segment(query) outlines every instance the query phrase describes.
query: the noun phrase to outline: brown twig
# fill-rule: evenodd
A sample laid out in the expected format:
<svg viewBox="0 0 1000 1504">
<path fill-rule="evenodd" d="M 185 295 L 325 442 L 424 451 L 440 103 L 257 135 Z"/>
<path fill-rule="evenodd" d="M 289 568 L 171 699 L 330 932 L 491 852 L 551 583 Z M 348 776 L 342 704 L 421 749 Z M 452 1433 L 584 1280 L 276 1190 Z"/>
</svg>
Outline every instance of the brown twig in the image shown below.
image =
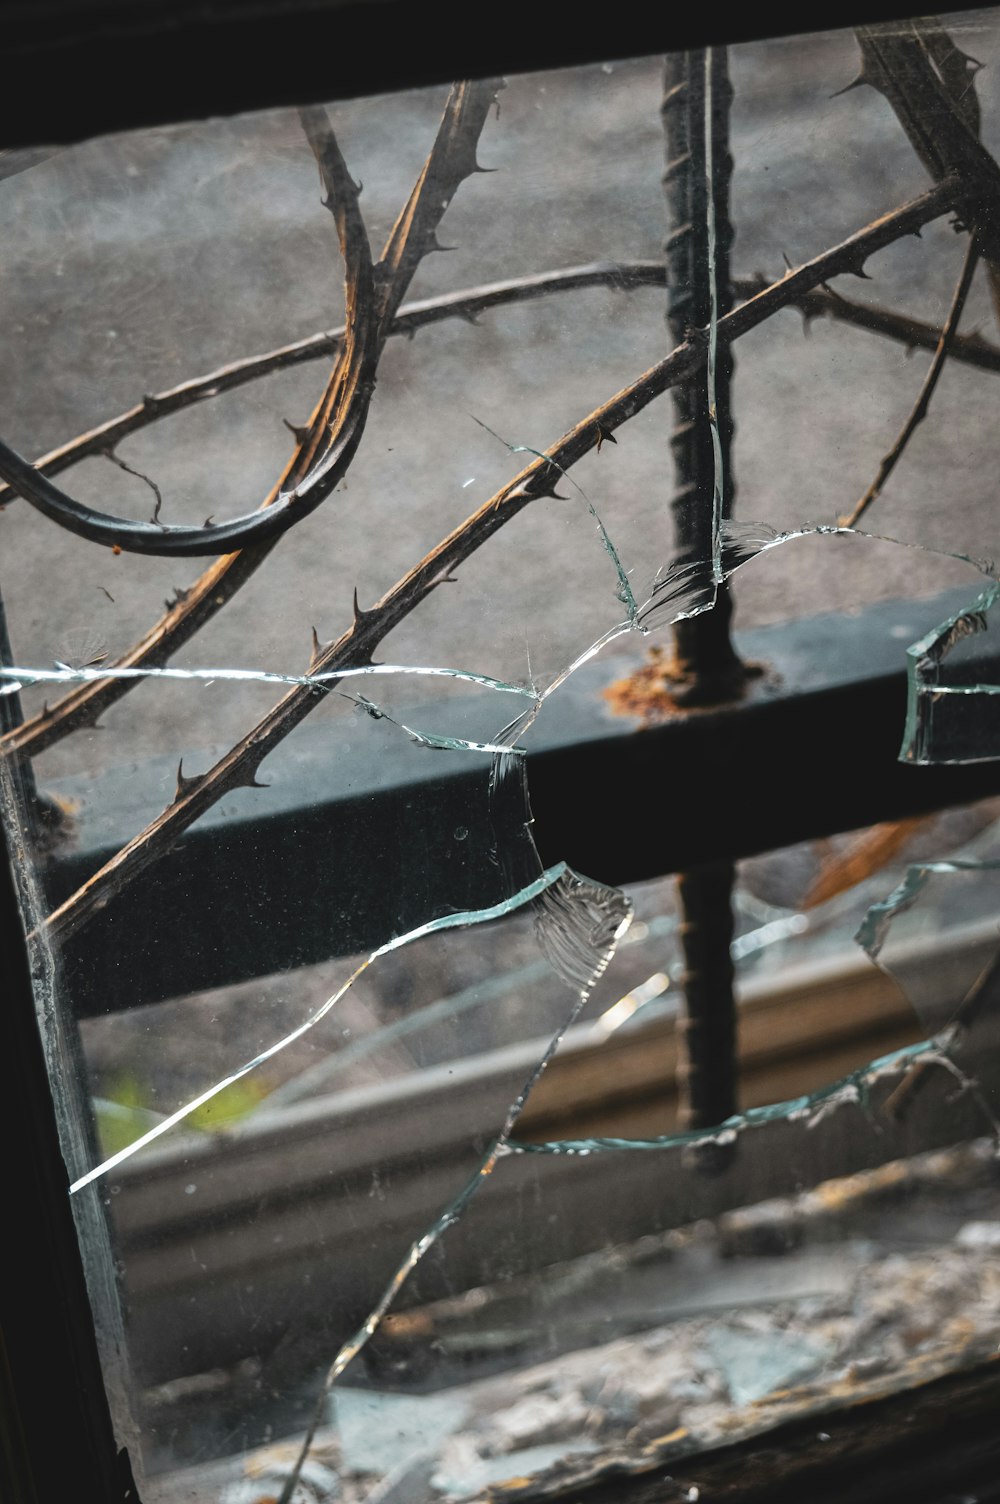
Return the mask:
<svg viewBox="0 0 1000 1504">
<path fill-rule="evenodd" d="M 940 335 L 935 353 L 914 406 L 890 450 L 884 455 L 875 478 L 849 514 L 839 519 L 839 526 L 854 527 L 880 494 L 905 450 L 912 435 L 926 416 L 930 402 L 946 363 L 966 301 L 978 259 L 978 249 L 974 236 L 969 243 L 948 314 Z"/>
<path fill-rule="evenodd" d="M 656 365 L 577 424 L 544 455 L 534 459 L 394 585 L 369 611 L 356 610 L 351 627 L 313 659 L 314 673 L 368 663 L 379 642 L 468 557 L 531 502 L 552 493 L 557 480 L 585 454 L 674 384 L 697 372 L 708 356 L 705 330 L 696 332 Z M 64 939 L 78 931 L 92 915 L 173 846 L 179 835 L 233 788 L 252 784 L 263 760 L 324 696 L 312 686 L 293 689 L 204 776 L 189 783 L 172 804 L 48 918 L 46 927 L 52 939 Z M 860 267 L 872 253 L 950 210 L 958 184 L 950 179 L 884 216 L 749 299 L 718 322 L 718 340 L 731 341 L 755 328 L 805 290 Z"/>
<path fill-rule="evenodd" d="M 383 340 L 386 336 L 419 263 L 429 252 L 445 250 L 437 240 L 436 230 L 461 181 L 483 170 L 475 154 L 487 111 L 504 83 L 496 79 L 484 89 L 483 83 L 468 82 L 455 86 L 433 147 L 413 189 L 390 234 L 376 271 L 379 290 L 379 321 Z"/>
<path fill-rule="evenodd" d="M 871 85 L 885 96 L 928 174 L 937 182 L 956 174 L 964 186 L 960 206 L 963 222 L 974 234 L 988 271 L 995 312 L 1000 321 L 1000 168 L 978 138 L 979 109 L 972 83 L 975 61 L 960 53 L 940 26 L 931 21 L 915 20 L 909 23 L 855 28 L 863 60 L 858 82 Z"/>
<path fill-rule="evenodd" d="M 908 350 L 921 349 L 936 350 L 942 333 L 939 325 L 875 306 L 846 299 L 832 289 L 824 288 L 803 295 L 793 303 L 808 321 L 814 317 L 826 317 L 863 328 L 906 346 Z M 1000 347 L 976 333 L 954 337 L 950 348 L 950 359 L 988 371 L 1000 374 Z M 736 282 L 734 286 L 739 292 L 754 285 L 758 288 L 764 284 L 759 278 L 756 284 Z"/>
<path fill-rule="evenodd" d="M 161 666 L 235 595 L 268 555 L 278 540 L 274 539 L 217 559 L 186 592 L 178 590 L 174 601 L 167 603 L 164 615 L 129 650 L 115 661 L 114 667 Z M 0 741 L 0 747 L 5 753 L 24 751 L 34 756 L 80 726 L 91 725 L 134 684 L 134 680 L 80 686 L 51 708 L 25 722 L 11 739 Z M 312 415 L 279 482 L 262 505 L 268 506 L 285 486 L 297 484 L 317 462 L 322 445 L 335 443 L 338 435 L 331 429 L 343 407 L 343 393 L 351 388 L 359 399 L 368 395 L 352 379 L 346 342 L 340 350 L 322 399 Z M 456 139 L 464 150 L 469 134 L 481 130 L 499 84 L 490 80 L 453 87 L 445 107 L 444 120 L 461 113 L 463 129 Z M 463 177 L 464 161 L 456 160 L 449 168 L 439 167 L 435 177 L 439 186 L 446 180 L 454 183 L 449 200 Z M 422 208 L 414 228 L 425 234 L 434 230 L 434 203 Z M 377 361 L 386 333 L 377 318 L 372 359 Z M 430 156 L 450 149 L 455 133 L 444 132 L 445 147 L 436 143 Z M 357 300 L 348 274 L 347 307 Z M 405 277 L 411 277 L 415 262 L 407 255 Z M 439 219 L 444 212 L 444 189 L 436 210 Z M 345 170 L 345 183 L 356 196 L 356 190 Z M 107 425 L 101 431 L 103 448 L 107 441 Z"/>
<path fill-rule="evenodd" d="M 33 464 L 43 474 L 55 476 L 92 455 L 102 454 L 128 436 L 189 407 L 278 372 L 338 352 L 345 333 L 343 325 L 260 354 L 241 359 L 162 392 L 145 397 L 142 402 L 39 457 Z M 609 287 L 627 291 L 664 285 L 666 273 L 661 260 L 616 263 L 598 262 L 503 280 L 403 304 L 390 324 L 388 336 L 411 336 L 421 329 L 456 317 L 472 322 L 481 312 L 554 294 L 596 287 Z M 825 316 L 860 327 L 915 348 L 935 349 L 941 332 L 937 325 L 872 305 L 855 302 L 827 289 L 815 289 L 790 301 L 808 319 Z M 976 334 L 955 339 L 950 358 L 1000 373 L 1000 349 Z M 733 280 L 734 293 L 743 300 L 769 285 L 763 275 Z M 18 498 L 12 488 L 0 481 L 0 509 Z"/>
<path fill-rule="evenodd" d="M 314 334 L 265 353 L 243 358 L 156 394 L 150 394 L 127 411 L 79 435 L 36 459 L 34 467 L 47 476 L 57 475 L 90 456 L 102 454 L 128 436 L 189 407 L 275 373 L 338 352 L 345 333 L 343 326 Z M 596 263 L 501 281 L 432 298 L 416 300 L 400 308 L 390 324 L 388 336 L 412 335 L 422 328 L 454 318 L 472 321 L 480 312 L 554 293 L 607 285 L 625 290 L 663 284 L 665 274 L 661 261 L 642 261 L 629 263 Z M 0 508 L 18 499 L 16 491 L 0 481 Z"/>
<path fill-rule="evenodd" d="M 0 475 L 37 510 L 66 529 L 93 542 L 122 551 L 165 557 L 216 556 L 277 538 L 322 503 L 351 462 L 365 422 L 374 368 L 368 373 L 368 394 L 352 368 L 344 366 L 350 392 L 358 398 L 320 462 L 295 484 L 281 489 L 267 506 L 214 525 L 210 520 L 199 527 L 149 522 L 102 512 L 64 491 L 0 438 Z M 376 322 L 380 346 L 417 265 L 430 250 L 441 249 L 434 232 L 461 180 L 479 170 L 474 151 L 482 125 L 483 84 L 464 83 L 455 87 L 434 147 L 393 230 L 378 269 L 378 310 Z M 342 206 L 356 201 L 359 189 L 352 184 L 353 196 L 338 192 L 335 184 L 344 177 L 343 164 L 325 160 L 310 132 L 318 129 L 316 108 L 299 111 L 319 161 L 329 196 L 326 204 L 343 221 Z M 372 301 L 367 298 L 348 308 L 348 345 L 352 340 L 351 321 Z M 488 103 L 493 101 L 498 84 L 490 87 Z M 325 129 L 336 144 L 324 115 Z M 365 348 L 371 343 L 369 330 L 365 336 Z"/>
<path fill-rule="evenodd" d="M 121 551 L 180 556 L 214 554 L 270 542 L 316 508 L 329 495 L 348 468 L 363 433 L 372 394 L 377 357 L 374 283 L 370 247 L 358 204 L 358 189 L 351 179 L 325 112 L 314 107 L 300 111 L 300 118 L 319 165 L 327 196 L 324 202 L 334 215 L 347 273 L 347 331 L 330 390 L 331 409 L 304 440 L 311 462 L 303 474 L 299 468 L 269 499 L 267 506 L 222 524 L 193 527 L 140 522 L 99 512 L 65 493 L 0 440 L 0 471 L 35 508 L 73 532 Z"/>
<path fill-rule="evenodd" d="M 607 285 L 625 290 L 664 285 L 665 269 L 660 260 L 625 263 L 598 263 L 506 280 L 403 305 L 390 326 L 389 335 L 405 334 L 452 317 L 469 318 L 482 311 L 560 292 Z M 192 404 L 288 366 L 315 359 L 341 346 L 343 327 L 232 364 L 159 395 L 60 447 L 36 462 L 55 473 L 104 448 L 110 435 L 117 439 Z M 118 667 L 161 666 L 234 594 L 270 548 L 258 557 L 251 549 L 212 567 L 190 591 L 179 591 L 159 622 L 114 665 Z M 92 724 L 141 680 L 104 680 L 76 688 L 43 713 L 37 714 L 0 739 L 0 753 L 19 751 L 34 757 L 77 729 Z M 821 287 L 792 296 L 786 306 L 797 309 L 807 321 L 823 316 L 877 333 L 913 349 L 936 350 L 941 336 L 940 326 L 847 298 L 830 288 Z M 1000 374 L 1000 349 L 975 333 L 952 339 L 950 359 Z M 734 280 L 734 293 L 743 300 L 767 288 L 764 277 Z"/>
</svg>

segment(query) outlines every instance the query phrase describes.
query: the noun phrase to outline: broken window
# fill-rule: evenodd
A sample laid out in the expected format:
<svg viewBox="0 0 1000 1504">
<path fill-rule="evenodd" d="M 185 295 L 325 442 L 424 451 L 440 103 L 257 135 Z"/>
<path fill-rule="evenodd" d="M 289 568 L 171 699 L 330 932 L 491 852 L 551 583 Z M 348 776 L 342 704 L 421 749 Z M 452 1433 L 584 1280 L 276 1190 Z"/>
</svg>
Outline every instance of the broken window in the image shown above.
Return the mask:
<svg viewBox="0 0 1000 1504">
<path fill-rule="evenodd" d="M 682 1475 L 690 1499 L 713 1446 L 977 1370 L 998 1344 L 996 900 L 1000 858 L 993 508 L 996 244 L 997 13 L 970 15 L 672 54 L 139 131 L 9 161 L 0 196 L 8 243 L 0 695 L 3 806 L 110 1400 L 145 1501 L 379 1500 L 410 1504 L 465 1497 L 512 1479 L 526 1499 L 657 1472 Z"/>
</svg>

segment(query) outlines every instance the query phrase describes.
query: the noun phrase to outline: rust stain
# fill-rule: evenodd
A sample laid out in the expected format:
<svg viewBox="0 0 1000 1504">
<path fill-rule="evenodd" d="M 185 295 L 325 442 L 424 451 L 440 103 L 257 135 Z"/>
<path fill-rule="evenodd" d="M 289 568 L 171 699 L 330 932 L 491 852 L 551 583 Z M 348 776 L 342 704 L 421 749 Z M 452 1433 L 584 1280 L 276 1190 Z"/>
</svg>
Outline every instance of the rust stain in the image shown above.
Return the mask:
<svg viewBox="0 0 1000 1504">
<path fill-rule="evenodd" d="M 630 675 L 607 686 L 601 693 L 614 714 L 634 718 L 646 725 L 656 724 L 673 715 L 682 714 L 686 715 L 718 709 L 721 704 L 730 703 L 741 698 L 748 684 L 765 673 L 764 665 L 744 662 L 741 669 L 746 678 L 740 688 L 705 703 L 694 703 L 691 698 L 691 675 L 679 665 L 673 647 L 651 647 L 648 653 L 648 661 Z"/>
<path fill-rule="evenodd" d="M 662 647 L 654 647 L 649 650 L 649 660 L 632 674 L 607 686 L 601 693 L 614 714 L 638 718 L 646 724 L 652 724 L 670 715 L 682 712 L 687 714 L 687 709 L 678 704 L 671 692 L 670 684 L 678 682 L 679 676 L 672 651 Z"/>
</svg>

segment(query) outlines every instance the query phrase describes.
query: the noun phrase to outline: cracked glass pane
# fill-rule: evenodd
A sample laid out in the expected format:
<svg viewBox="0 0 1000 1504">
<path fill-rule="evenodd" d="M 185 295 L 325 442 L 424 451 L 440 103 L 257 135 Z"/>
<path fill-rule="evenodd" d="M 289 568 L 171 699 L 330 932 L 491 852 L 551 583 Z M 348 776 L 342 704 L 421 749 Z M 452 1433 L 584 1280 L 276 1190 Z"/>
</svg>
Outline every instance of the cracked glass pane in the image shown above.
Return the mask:
<svg viewBox="0 0 1000 1504">
<path fill-rule="evenodd" d="M 438 1504 L 504 1483 L 537 1498 L 660 1470 L 700 1498 L 711 1447 L 804 1415 L 822 1416 L 982 1362 L 1000 1339 L 996 938 L 1000 764 L 993 655 L 996 320 L 1000 22 L 989 12 L 610 63 L 143 131 L 7 159 L 0 187 L 8 348 L 0 430 L 0 790 L 109 1394 L 146 1502 Z"/>
</svg>

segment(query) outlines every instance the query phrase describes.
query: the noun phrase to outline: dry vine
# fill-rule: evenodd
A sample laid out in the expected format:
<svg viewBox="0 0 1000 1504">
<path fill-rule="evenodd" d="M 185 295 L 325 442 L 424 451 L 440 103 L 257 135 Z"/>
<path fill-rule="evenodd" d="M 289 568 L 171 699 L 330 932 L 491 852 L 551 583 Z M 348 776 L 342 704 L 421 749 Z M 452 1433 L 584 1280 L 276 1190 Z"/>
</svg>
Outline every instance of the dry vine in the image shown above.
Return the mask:
<svg viewBox="0 0 1000 1504">
<path fill-rule="evenodd" d="M 587 416 L 540 457 L 536 458 L 440 543 L 369 610 L 355 610 L 354 622 L 339 638 L 314 657 L 311 668 L 318 673 L 367 662 L 380 641 L 468 557 L 532 501 L 551 494 L 562 474 L 593 448 L 662 393 L 700 368 L 707 356 L 707 340 L 699 330 L 663 360 Z M 201 778 L 189 781 L 175 802 L 50 916 L 47 926 L 52 939 L 71 936 L 131 880 L 172 847 L 179 834 L 235 787 L 252 784 L 261 762 L 324 696 L 314 686 L 292 690 L 227 754 Z M 750 331 L 800 294 L 840 274 L 859 270 L 871 254 L 954 208 L 960 187 L 958 180 L 947 180 L 881 218 L 746 301 L 718 322 L 719 340 L 734 340 Z"/>
<path fill-rule="evenodd" d="M 452 90 L 433 149 L 374 267 L 354 185 L 323 111 L 304 111 L 303 125 L 321 169 L 347 270 L 347 326 L 232 365 L 152 398 L 44 457 L 31 475 L 53 474 L 171 412 L 286 366 L 337 351 L 331 378 L 281 480 L 260 510 L 287 504 L 289 496 L 328 495 L 359 444 L 381 350 L 390 334 L 411 333 L 422 325 L 553 292 L 595 285 L 644 286 L 663 282 L 662 268 L 646 263 L 581 267 L 472 289 L 404 307 L 403 299 L 421 258 L 437 247 L 436 229 L 460 182 L 479 169 L 475 149 L 498 83 L 459 84 Z M 874 82 L 889 99 L 934 178 L 934 186 L 768 286 L 743 282 L 738 290 L 745 300 L 718 322 L 718 340 L 729 344 L 786 307 L 798 307 L 806 319 L 826 315 L 887 335 L 912 347 L 936 348 L 935 381 L 946 353 L 990 370 L 1000 370 L 1000 350 L 976 336 L 955 338 L 956 310 L 943 332 L 913 318 L 846 300 L 827 285 L 837 275 L 862 273 L 868 256 L 955 209 L 972 229 L 988 265 L 1000 260 L 989 209 L 1000 200 L 1000 169 L 977 140 L 978 111 L 969 100 L 967 64 L 937 28 L 927 24 L 903 39 L 862 28 L 863 82 Z M 604 402 L 530 463 L 408 572 L 368 611 L 355 606 L 353 622 L 334 643 L 314 649 L 311 671 L 327 673 L 369 663 L 379 642 L 460 564 L 531 502 L 552 494 L 558 478 L 663 392 L 690 377 L 707 360 L 707 331 L 695 330 L 663 360 Z M 230 790 L 255 783 L 260 764 L 337 682 L 294 687 L 208 773 L 181 779 L 174 802 L 48 918 L 49 936 L 67 938 L 174 844 L 178 836 Z M 270 536 L 216 562 L 113 667 L 138 668 L 161 665 L 234 595 L 277 541 Z M 7 734 L 2 748 L 33 754 L 97 716 L 136 680 L 81 685 L 55 706 Z M 933 95 L 933 126 L 918 128 Z"/>
</svg>

